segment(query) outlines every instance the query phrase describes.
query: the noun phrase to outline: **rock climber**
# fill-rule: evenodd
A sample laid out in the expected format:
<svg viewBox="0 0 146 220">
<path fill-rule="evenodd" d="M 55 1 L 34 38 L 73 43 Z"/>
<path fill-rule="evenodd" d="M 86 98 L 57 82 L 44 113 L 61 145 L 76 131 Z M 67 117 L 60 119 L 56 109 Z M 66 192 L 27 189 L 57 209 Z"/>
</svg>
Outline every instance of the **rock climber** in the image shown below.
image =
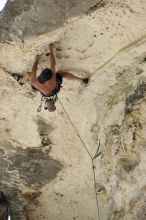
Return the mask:
<svg viewBox="0 0 146 220">
<path fill-rule="evenodd" d="M 52 112 L 56 110 L 55 103 L 57 95 L 57 94 L 60 90 L 60 89 L 62 82 L 63 79 L 73 80 L 77 80 L 83 82 L 84 84 L 88 84 L 88 78 L 82 78 L 75 76 L 72 74 L 66 71 L 61 70 L 57 72 L 56 73 L 55 65 L 56 67 L 56 62 L 53 50 L 54 46 L 54 45 L 52 42 L 50 45 L 49 43 L 50 55 L 50 68 L 47 68 L 43 69 L 41 73 L 38 77 L 36 76 L 37 72 L 37 67 L 41 56 L 40 55 L 36 55 L 34 64 L 33 64 L 31 72 L 27 72 L 24 78 L 27 81 L 29 81 L 33 89 L 35 89 L 41 92 L 42 96 L 42 101 L 44 97 L 45 103 L 45 109 L 48 109 L 48 111 Z"/>
</svg>

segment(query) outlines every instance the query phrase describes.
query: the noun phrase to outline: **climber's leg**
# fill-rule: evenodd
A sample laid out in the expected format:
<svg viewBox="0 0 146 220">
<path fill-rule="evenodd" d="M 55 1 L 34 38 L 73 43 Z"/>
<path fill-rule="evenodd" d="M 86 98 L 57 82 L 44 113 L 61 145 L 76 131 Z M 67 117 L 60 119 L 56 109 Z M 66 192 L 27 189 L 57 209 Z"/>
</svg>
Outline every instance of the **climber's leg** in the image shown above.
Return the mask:
<svg viewBox="0 0 146 220">
<path fill-rule="evenodd" d="M 81 78 L 74 75 L 73 74 L 66 71 L 58 71 L 61 75 L 63 78 L 70 80 L 78 80 L 86 84 L 87 84 L 89 80 L 87 79 L 89 78 Z"/>
</svg>

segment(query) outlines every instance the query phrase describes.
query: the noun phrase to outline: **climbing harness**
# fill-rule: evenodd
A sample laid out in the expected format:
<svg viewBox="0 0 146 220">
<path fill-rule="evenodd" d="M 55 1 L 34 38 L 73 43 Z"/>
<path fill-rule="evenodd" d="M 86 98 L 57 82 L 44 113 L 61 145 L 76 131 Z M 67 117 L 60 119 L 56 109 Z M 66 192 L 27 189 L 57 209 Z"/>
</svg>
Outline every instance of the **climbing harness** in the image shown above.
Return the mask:
<svg viewBox="0 0 146 220">
<path fill-rule="evenodd" d="M 45 104 L 47 102 L 54 101 L 54 104 L 58 98 L 57 95 L 58 94 L 54 94 L 53 96 L 48 96 L 48 97 L 43 95 L 42 93 L 41 102 L 37 109 L 37 112 L 41 112 L 43 102 L 45 101 Z M 46 109 L 45 108 L 45 110 L 46 110 Z"/>
<path fill-rule="evenodd" d="M 70 122 L 75 132 L 80 140 L 82 144 L 89 156 L 91 160 L 92 166 L 93 175 L 94 185 L 95 196 L 96 200 L 97 212 L 98 219 L 96 220 L 100 220 L 99 208 L 99 204 L 96 190 L 96 180 L 95 169 L 94 160 L 94 156 L 93 158 L 89 151 L 83 140 L 79 134 L 74 124 L 70 118 L 62 103 L 58 97 L 58 99 L 59 101 L 61 106 Z"/>
<path fill-rule="evenodd" d="M 45 104 L 47 102 L 54 101 L 54 104 L 56 102 L 58 98 L 57 94 L 59 93 L 61 86 L 62 88 L 61 84 L 62 82 L 58 79 L 56 77 L 56 83 L 57 81 L 56 86 L 57 87 L 53 90 L 49 96 L 46 96 L 42 93 L 41 92 L 42 97 L 41 98 L 41 102 L 37 109 L 37 112 L 40 112 L 41 111 L 43 102 L 45 101 Z"/>
</svg>

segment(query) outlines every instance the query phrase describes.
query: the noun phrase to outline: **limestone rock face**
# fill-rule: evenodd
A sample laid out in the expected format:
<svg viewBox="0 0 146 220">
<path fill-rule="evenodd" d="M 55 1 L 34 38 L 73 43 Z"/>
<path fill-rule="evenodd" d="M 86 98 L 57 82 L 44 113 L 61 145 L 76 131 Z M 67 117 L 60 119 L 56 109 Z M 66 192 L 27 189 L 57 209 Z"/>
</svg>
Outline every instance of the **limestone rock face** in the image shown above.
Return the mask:
<svg viewBox="0 0 146 220">
<path fill-rule="evenodd" d="M 6 42 L 6 40 L 12 40 L 15 36 L 23 41 L 25 37 L 27 37 L 39 35 L 55 29 L 63 25 L 66 20 L 70 17 L 80 15 L 86 12 L 91 8 L 89 7 L 95 4 L 95 3 L 100 5 L 100 1 L 92 0 L 83 0 L 85 1 L 77 0 L 61 0 L 63 1 L 55 0 L 19 0 L 21 1 L 13 0 L 9 0 L 5 8 L 2 13 L 1 17 L 0 32 L 0 42 Z"/>
<path fill-rule="evenodd" d="M 146 30 L 146 0 L 138 0 L 76 1 L 20 1 L 10 0 L 2 14 L 0 30 L 1 34 L 0 53 L 0 129 L 1 136 L 0 141 L 0 190 L 4 192 L 10 204 L 10 212 L 13 219 L 40 220 L 46 219 L 53 220 L 83 220 L 95 219 L 104 220 L 146 220 L 146 168 L 145 164 L 146 150 Z M 80 77 L 90 77 L 90 82 L 86 87 L 79 82 L 63 80 L 63 87 L 58 95 L 59 99 L 56 104 L 57 109 L 53 114 L 42 109 L 41 113 L 37 112 L 41 96 L 38 92 L 34 93 L 28 84 L 20 85 L 16 78 L 23 76 L 25 72 L 31 70 L 35 54 L 42 54 L 37 74 L 44 68 L 49 66 L 48 46 L 50 42 L 55 42 L 55 53 L 57 64 L 56 70 L 65 69 Z M 97 205 L 96 194 L 98 201 Z"/>
</svg>

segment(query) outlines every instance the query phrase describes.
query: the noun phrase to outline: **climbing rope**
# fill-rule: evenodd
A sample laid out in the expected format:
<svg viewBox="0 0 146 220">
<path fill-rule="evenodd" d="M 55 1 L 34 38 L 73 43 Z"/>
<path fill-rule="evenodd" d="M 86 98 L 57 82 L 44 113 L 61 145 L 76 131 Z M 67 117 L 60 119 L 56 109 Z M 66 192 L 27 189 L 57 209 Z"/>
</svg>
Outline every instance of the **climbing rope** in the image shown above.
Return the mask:
<svg viewBox="0 0 146 220">
<path fill-rule="evenodd" d="M 95 170 L 94 159 L 90 153 L 83 140 L 79 134 L 74 124 L 70 118 L 67 112 L 59 98 L 58 99 L 60 104 L 65 113 L 69 120 L 72 126 L 75 131 L 75 132 L 80 140 L 82 144 L 89 156 L 91 160 L 92 164 L 93 177 L 94 183 L 94 187 L 96 200 L 97 212 L 98 220 L 100 220 L 99 209 L 99 205 L 98 198 L 96 190 L 96 181 Z"/>
</svg>

